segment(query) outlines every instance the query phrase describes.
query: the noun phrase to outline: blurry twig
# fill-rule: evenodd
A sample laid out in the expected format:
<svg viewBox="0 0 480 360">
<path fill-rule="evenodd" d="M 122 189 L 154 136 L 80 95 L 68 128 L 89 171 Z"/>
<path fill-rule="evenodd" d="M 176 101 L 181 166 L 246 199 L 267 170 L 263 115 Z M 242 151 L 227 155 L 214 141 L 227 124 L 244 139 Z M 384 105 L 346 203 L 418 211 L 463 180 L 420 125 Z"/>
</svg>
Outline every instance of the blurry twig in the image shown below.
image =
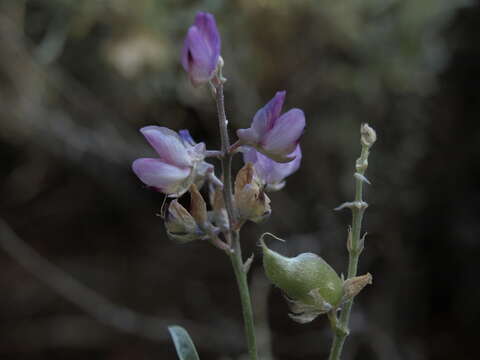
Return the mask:
<svg viewBox="0 0 480 360">
<path fill-rule="evenodd" d="M 8 133 L 27 141 L 34 141 L 60 156 L 81 159 L 88 153 L 116 164 L 128 162 L 146 147 L 138 142 L 128 127 L 123 125 L 124 121 L 118 121 L 123 116 L 114 112 L 106 106 L 82 84 L 55 64 L 43 65 L 42 59 L 33 57 L 31 53 L 41 52 L 40 48 L 35 48 L 25 36 L 17 23 L 8 17 L 0 14 L 0 43 L 6 54 L 15 54 L 15 59 L 5 57 L 0 60 L 0 74 L 5 77 L 11 88 L 5 88 L 5 99 L 0 98 L 0 117 L 4 119 L 2 124 L 3 136 L 8 139 Z M 52 92 L 72 105 L 76 111 L 81 111 L 84 117 L 97 120 L 91 128 L 77 122 L 72 115 L 58 106 L 52 106 L 48 96 Z"/>
<path fill-rule="evenodd" d="M 69 24 L 65 17 L 65 16 L 57 14 L 51 22 L 42 41 L 34 50 L 34 56 L 41 64 L 48 65 L 56 61 L 63 51 L 68 37 L 69 28 Z"/>
<path fill-rule="evenodd" d="M 180 323 L 191 331 L 193 335 L 203 346 L 214 349 L 224 348 L 230 351 L 234 349 L 239 350 L 239 344 L 237 340 L 241 335 L 239 328 L 233 328 L 225 329 L 225 325 L 222 321 L 223 330 L 214 336 L 212 330 L 213 326 L 204 326 L 187 321 L 169 320 L 143 315 L 125 307 L 117 305 L 76 280 L 71 276 L 44 258 L 22 240 L 10 227 L 4 220 L 0 218 L 0 247 L 21 265 L 33 275 L 46 284 L 57 293 L 65 298 L 102 323 L 124 332 L 137 335 L 155 341 L 168 341 L 166 327 L 172 323 Z"/>
</svg>

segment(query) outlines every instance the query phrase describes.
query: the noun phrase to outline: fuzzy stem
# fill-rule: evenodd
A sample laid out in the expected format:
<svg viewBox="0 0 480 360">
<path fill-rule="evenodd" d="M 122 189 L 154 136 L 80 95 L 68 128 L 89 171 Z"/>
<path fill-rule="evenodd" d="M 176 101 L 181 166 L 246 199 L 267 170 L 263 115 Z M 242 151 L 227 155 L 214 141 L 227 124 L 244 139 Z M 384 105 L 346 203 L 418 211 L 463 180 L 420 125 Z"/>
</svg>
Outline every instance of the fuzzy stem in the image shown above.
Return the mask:
<svg viewBox="0 0 480 360">
<path fill-rule="evenodd" d="M 239 236 L 239 232 L 233 230 L 237 221 L 236 210 L 233 203 L 232 178 L 231 169 L 232 153 L 229 152 L 230 144 L 228 132 L 228 123 L 225 112 L 223 88 L 223 81 L 219 80 L 216 86 L 216 100 L 222 149 L 222 156 L 221 160 L 223 180 L 224 185 L 223 190 L 223 195 L 226 209 L 228 216 L 230 228 L 226 234 L 228 243 L 231 243 L 233 252 L 231 253 L 230 257 L 239 290 L 248 349 L 250 360 L 258 360 L 252 307 L 247 278 L 247 274 L 244 267 Z"/>
<path fill-rule="evenodd" d="M 362 148 L 360 157 L 356 162 L 356 173 L 362 176 L 355 176 L 355 200 L 352 207 L 352 212 L 351 243 L 348 247 L 349 253 L 348 278 L 356 277 L 359 258 L 363 248 L 363 239 L 361 239 L 361 230 L 363 215 L 367 205 L 363 201 L 363 185 L 365 181 L 364 175 L 368 166 L 369 146 L 362 142 Z M 331 321 L 334 328 L 334 337 L 330 351 L 329 360 L 340 360 L 344 344 L 349 332 L 348 326 L 353 302 L 353 298 L 345 303 L 341 311 L 338 321 L 334 313 L 335 321 Z"/>
</svg>

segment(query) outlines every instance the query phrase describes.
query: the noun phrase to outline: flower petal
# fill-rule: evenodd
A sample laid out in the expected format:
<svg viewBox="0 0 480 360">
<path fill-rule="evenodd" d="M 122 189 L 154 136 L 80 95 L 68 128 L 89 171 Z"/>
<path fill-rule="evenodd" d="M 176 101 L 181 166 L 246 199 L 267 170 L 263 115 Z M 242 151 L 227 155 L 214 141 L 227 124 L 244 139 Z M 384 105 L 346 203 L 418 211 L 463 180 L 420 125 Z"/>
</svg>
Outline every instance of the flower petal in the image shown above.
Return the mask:
<svg viewBox="0 0 480 360">
<path fill-rule="evenodd" d="M 262 140 L 261 146 L 269 153 L 281 155 L 286 155 L 294 151 L 303 132 L 305 127 L 305 117 L 303 111 L 299 109 L 292 109 L 284 114 L 276 121 L 274 126 Z"/>
<path fill-rule="evenodd" d="M 197 143 L 193 140 L 193 139 L 188 129 L 181 129 L 183 130 L 179 130 L 179 135 L 184 144 L 187 144 L 193 146 Z"/>
<path fill-rule="evenodd" d="M 284 179 L 296 171 L 300 166 L 302 155 L 301 150 L 299 145 L 297 145 L 296 150 L 287 156 L 295 159 L 286 163 L 279 163 L 251 148 L 244 150 L 244 162 L 249 162 L 253 163 L 257 174 L 264 183 L 269 185 L 281 183 Z"/>
<path fill-rule="evenodd" d="M 212 64 L 210 55 L 206 43 L 199 30 L 195 25 L 189 28 L 182 52 L 182 64 L 184 68 L 189 74 L 191 79 L 194 84 L 198 84 L 209 81 L 215 68 Z"/>
<path fill-rule="evenodd" d="M 272 171 L 267 175 L 267 183 L 272 184 L 279 183 L 292 174 L 297 171 L 300 166 L 302 157 L 302 153 L 299 145 L 298 144 L 294 152 L 288 155 L 288 157 L 296 157 L 292 161 L 285 163 L 280 163 L 273 161 Z M 260 154 L 261 157 L 265 155 Z"/>
<path fill-rule="evenodd" d="M 251 127 L 247 129 L 241 129 L 237 130 L 237 135 L 241 141 L 245 144 L 255 145 L 259 143 L 273 127 L 281 112 L 286 94 L 286 91 L 279 91 L 266 105 L 257 111 L 252 121 Z"/>
<path fill-rule="evenodd" d="M 188 177 L 190 174 L 190 169 L 186 168 L 181 168 L 168 164 L 157 159 L 149 158 L 141 158 L 134 161 L 132 165 L 132 170 L 140 179 L 146 185 L 154 187 L 167 194 L 172 194 L 177 193 L 180 186 Z"/>
<path fill-rule="evenodd" d="M 253 129 L 251 128 L 247 128 L 249 129 L 238 129 L 236 133 L 239 139 L 243 144 L 256 145 L 260 140 L 261 139 L 257 132 Z"/>
<path fill-rule="evenodd" d="M 221 41 L 214 16 L 212 14 L 204 12 L 199 12 L 195 18 L 195 26 L 199 29 L 201 33 L 204 38 L 205 42 L 209 49 L 210 56 L 214 66 L 214 68 L 216 67 L 221 48 Z"/>
<path fill-rule="evenodd" d="M 147 126 L 139 130 L 145 137 L 150 144 L 157 152 L 161 160 L 169 164 L 181 167 L 192 166 L 192 160 L 189 155 L 186 148 L 176 132 L 164 127 L 154 126 Z"/>
<path fill-rule="evenodd" d="M 262 137 L 269 131 L 273 128 L 277 119 L 280 115 L 286 95 L 286 91 L 278 91 L 275 95 L 264 107 L 257 111 L 253 119 L 251 128 L 253 128 L 258 135 Z"/>
</svg>

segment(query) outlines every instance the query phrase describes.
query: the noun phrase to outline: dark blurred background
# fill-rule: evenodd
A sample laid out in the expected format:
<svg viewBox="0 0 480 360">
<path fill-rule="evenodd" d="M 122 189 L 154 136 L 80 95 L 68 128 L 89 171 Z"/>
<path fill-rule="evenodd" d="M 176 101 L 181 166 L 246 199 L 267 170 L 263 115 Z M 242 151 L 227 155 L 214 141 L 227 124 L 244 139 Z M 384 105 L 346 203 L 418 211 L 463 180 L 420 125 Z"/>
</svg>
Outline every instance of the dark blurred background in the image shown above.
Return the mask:
<svg viewBox="0 0 480 360">
<path fill-rule="evenodd" d="M 137 129 L 153 123 L 177 130 L 189 127 L 195 139 L 206 142 L 211 150 L 219 146 L 214 103 L 207 88 L 193 89 L 178 60 L 185 31 L 199 10 L 214 12 L 221 32 L 225 64 L 227 109 L 232 130 L 249 124 L 254 113 L 279 90 L 288 90 L 286 108 L 299 107 L 306 112 L 308 127 L 302 141 L 304 157 L 301 169 L 289 179 L 286 189 L 272 195 L 273 214 L 265 224 L 245 226 L 242 241 L 245 255 L 257 254 L 250 275 L 263 359 L 326 359 L 330 344 L 328 322 L 325 317 L 303 326 L 288 319 L 288 308 L 279 291 L 269 287 L 262 272 L 257 239 L 266 230 L 288 240 L 274 245 L 284 254 L 294 255 L 307 250 L 321 254 L 340 273 L 346 270 L 345 232 L 351 218 L 348 212 L 335 213 L 331 209 L 353 197 L 352 165 L 359 154 L 359 125 L 367 121 L 377 130 L 378 140 L 372 150 L 368 175 L 372 183 L 365 195 L 370 204 L 364 224 L 369 234 L 359 272 L 372 272 L 375 282 L 356 300 L 344 360 L 477 359 L 480 290 L 478 285 L 480 180 L 479 156 L 480 2 L 459 0 L 324 0 L 320 1 L 254 0 L 133 0 L 0 0 L 0 359 L 81 359 L 177 359 L 165 325 L 179 323 L 189 329 L 203 359 L 246 359 L 238 295 L 229 261 L 219 250 L 200 242 L 181 246 L 168 240 L 159 216 L 163 196 L 146 189 L 129 169 L 132 160 L 151 152 Z"/>
</svg>

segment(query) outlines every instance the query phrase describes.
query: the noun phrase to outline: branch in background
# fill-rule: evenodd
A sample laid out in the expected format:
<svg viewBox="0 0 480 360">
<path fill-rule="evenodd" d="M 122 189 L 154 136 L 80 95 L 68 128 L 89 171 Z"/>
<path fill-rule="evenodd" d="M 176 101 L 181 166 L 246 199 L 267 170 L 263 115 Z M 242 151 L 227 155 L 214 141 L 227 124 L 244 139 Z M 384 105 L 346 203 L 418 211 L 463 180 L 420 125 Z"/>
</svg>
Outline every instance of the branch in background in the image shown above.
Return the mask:
<svg viewBox="0 0 480 360">
<path fill-rule="evenodd" d="M 173 320 L 157 318 L 140 314 L 128 308 L 117 305 L 76 280 L 71 276 L 44 258 L 22 240 L 10 227 L 4 220 L 0 218 L 0 247 L 35 277 L 47 285 L 58 294 L 77 306 L 100 322 L 123 332 L 143 337 L 156 342 L 169 341 L 167 327 Z M 206 326 L 183 320 L 174 319 L 174 321 L 181 324 L 189 329 L 204 347 L 217 350 L 224 349 L 240 351 L 241 347 L 237 339 L 242 335 L 240 329 L 233 326 L 226 329 L 224 321 L 220 326 Z M 213 331 L 214 328 L 222 327 L 222 331 Z"/>
</svg>

